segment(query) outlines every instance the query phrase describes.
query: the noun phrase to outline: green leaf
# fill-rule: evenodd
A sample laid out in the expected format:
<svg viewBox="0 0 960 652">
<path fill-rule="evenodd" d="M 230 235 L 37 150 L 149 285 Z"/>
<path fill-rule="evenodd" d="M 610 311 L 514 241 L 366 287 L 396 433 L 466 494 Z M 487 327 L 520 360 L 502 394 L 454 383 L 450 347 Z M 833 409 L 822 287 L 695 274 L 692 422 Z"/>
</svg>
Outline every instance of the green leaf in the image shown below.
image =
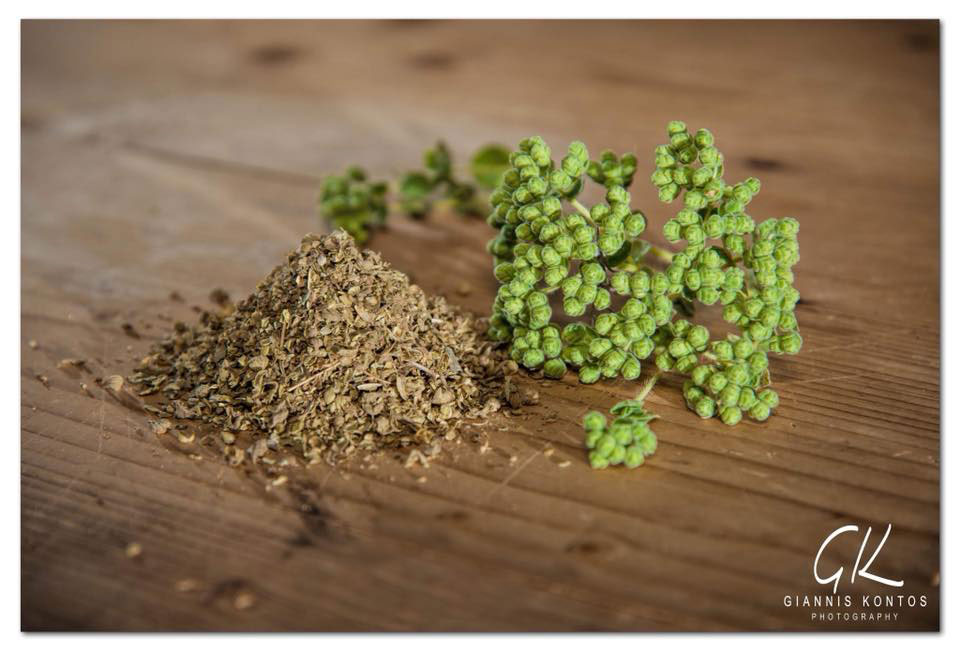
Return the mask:
<svg viewBox="0 0 960 652">
<path fill-rule="evenodd" d="M 492 189 L 498 185 L 503 174 L 510 166 L 509 158 L 510 154 L 509 150 L 502 145 L 490 144 L 477 150 L 471 160 L 471 171 L 477 183 L 485 188 Z"/>
<path fill-rule="evenodd" d="M 629 417 L 643 423 L 649 422 L 659 416 L 648 412 L 643 408 L 643 400 L 629 399 L 619 402 L 610 409 L 610 413 L 622 417 Z"/>
<path fill-rule="evenodd" d="M 422 199 L 429 195 L 433 188 L 433 184 L 427 176 L 420 172 L 411 172 L 404 175 L 400 180 L 399 189 L 400 193 L 404 199 L 413 200 Z"/>
</svg>

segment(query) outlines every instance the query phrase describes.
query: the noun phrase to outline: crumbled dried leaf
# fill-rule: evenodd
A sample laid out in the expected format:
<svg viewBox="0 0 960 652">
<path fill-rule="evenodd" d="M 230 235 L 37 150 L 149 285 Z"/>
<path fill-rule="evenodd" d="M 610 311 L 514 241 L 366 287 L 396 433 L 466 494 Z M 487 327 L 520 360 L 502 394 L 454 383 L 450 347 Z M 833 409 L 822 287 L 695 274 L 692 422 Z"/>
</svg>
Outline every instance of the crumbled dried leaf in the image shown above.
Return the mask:
<svg viewBox="0 0 960 652">
<path fill-rule="evenodd" d="M 234 607 L 238 610 L 244 610 L 252 608 L 256 603 L 256 597 L 251 591 L 239 591 L 234 598 Z"/>
<path fill-rule="evenodd" d="M 143 550 L 142 545 L 136 542 L 132 542 L 126 545 L 125 554 L 128 558 L 133 559 L 138 557 L 142 554 Z"/>
<path fill-rule="evenodd" d="M 57 365 L 58 369 L 68 369 L 72 368 L 80 370 L 86 370 L 86 362 L 84 359 L 66 358 L 59 361 Z"/>
<path fill-rule="evenodd" d="M 230 297 L 228 293 L 221 288 L 217 288 L 210 292 L 209 298 L 212 303 L 222 307 L 230 303 Z"/>
<path fill-rule="evenodd" d="M 46 389 L 50 389 L 50 384 L 47 376 L 38 373 L 35 377 Z"/>
<path fill-rule="evenodd" d="M 120 392 L 124 384 L 124 380 L 123 376 L 117 375 L 111 375 L 100 380 L 100 384 L 101 386 L 114 392 Z"/>
<path fill-rule="evenodd" d="M 172 422 L 167 419 L 163 419 L 157 420 L 149 419 L 148 422 L 155 435 L 161 436 L 167 433 L 172 427 Z"/>
<path fill-rule="evenodd" d="M 200 589 L 201 585 L 198 580 L 191 578 L 184 578 L 177 581 L 174 587 L 177 592 L 184 593 L 188 593 L 197 591 Z"/>
<path fill-rule="evenodd" d="M 428 445 L 455 432 L 464 419 L 481 419 L 497 411 L 508 398 L 504 394 L 504 374 L 511 370 L 504 357 L 483 335 L 484 323 L 449 306 L 443 298 L 428 296 L 404 275 L 390 268 L 375 252 L 359 252 L 350 237 L 339 231 L 329 236 L 310 235 L 248 296 L 221 314 L 203 312 L 197 327 L 176 324 L 172 335 L 154 347 L 129 379 L 141 388 L 140 394 L 160 394 L 160 415 L 208 422 L 226 432 L 250 431 L 255 443 L 246 451 L 254 461 L 277 461 L 269 452 L 288 448 L 309 462 L 336 462 L 357 453 Z M 243 460 L 244 450 L 224 451 L 231 463 Z"/>
</svg>

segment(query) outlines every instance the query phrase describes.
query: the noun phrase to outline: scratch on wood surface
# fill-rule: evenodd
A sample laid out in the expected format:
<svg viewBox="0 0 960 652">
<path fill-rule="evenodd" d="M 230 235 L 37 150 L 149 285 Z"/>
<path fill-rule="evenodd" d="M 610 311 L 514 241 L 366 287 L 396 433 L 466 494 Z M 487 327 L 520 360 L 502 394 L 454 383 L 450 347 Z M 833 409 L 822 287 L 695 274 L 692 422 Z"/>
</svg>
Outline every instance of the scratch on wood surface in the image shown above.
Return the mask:
<svg viewBox="0 0 960 652">
<path fill-rule="evenodd" d="M 825 382 L 858 378 L 864 377 L 865 374 L 850 374 L 848 375 L 842 375 L 799 380 L 783 381 L 779 381 L 775 384 L 778 386 L 782 386 L 820 382 Z"/>
<path fill-rule="evenodd" d="M 499 491 L 505 487 L 521 472 L 537 457 L 542 454 L 543 450 L 537 450 L 532 454 L 511 473 L 500 483 L 495 487 L 491 491 L 488 495 L 486 500 L 489 501 Z"/>
</svg>

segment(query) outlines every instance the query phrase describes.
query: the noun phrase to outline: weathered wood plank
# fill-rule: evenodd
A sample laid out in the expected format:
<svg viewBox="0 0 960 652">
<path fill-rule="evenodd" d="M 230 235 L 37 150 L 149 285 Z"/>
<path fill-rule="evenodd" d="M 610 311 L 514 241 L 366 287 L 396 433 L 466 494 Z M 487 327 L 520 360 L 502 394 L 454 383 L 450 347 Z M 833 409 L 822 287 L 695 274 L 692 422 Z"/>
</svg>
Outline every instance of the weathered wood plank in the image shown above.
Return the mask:
<svg viewBox="0 0 960 652">
<path fill-rule="evenodd" d="M 783 607 L 783 596 L 822 592 L 809 571 L 824 535 L 846 523 L 895 528 L 874 570 L 905 581 L 904 593 L 928 595 L 927 609 L 904 609 L 888 629 L 939 627 L 939 41 L 934 22 L 590 22 L 319 23 L 315 22 L 93 22 L 26 22 L 23 27 L 21 412 L 23 628 L 29 629 L 588 630 L 878 628 L 874 625 L 811 623 L 808 611 Z M 592 472 L 584 462 L 579 421 L 584 411 L 632 395 L 633 384 L 523 381 L 541 394 L 540 403 L 485 429 L 493 449 L 482 455 L 470 441 L 453 447 L 428 470 L 410 470 L 387 455 L 373 468 L 295 472 L 289 487 L 267 489 L 262 478 L 227 467 L 202 446 L 176 444 L 154 437 L 142 416 L 117 404 L 93 383 L 93 376 L 125 372 L 176 319 L 191 320 L 214 286 L 241 297 L 317 224 L 312 212 L 318 176 L 356 161 L 385 176 L 415 164 L 424 145 L 443 136 L 460 155 L 490 140 L 511 141 L 537 131 L 556 145 L 580 137 L 590 146 L 649 152 L 674 116 L 713 128 L 727 156 L 730 178 L 756 173 L 765 182 L 754 212 L 800 218 L 803 355 L 772 363 L 783 401 L 774 420 L 732 428 L 698 419 L 683 407 L 675 379 L 654 390 L 661 449 L 640 471 Z M 485 224 L 439 213 L 422 224 L 399 218 L 371 244 L 421 286 L 479 313 L 487 312 L 495 286 L 482 245 L 490 233 Z M 669 213 L 640 175 L 632 194 L 657 228 Z M 852 539 L 831 546 L 824 563 L 850 565 L 859 547 Z M 86 358 L 91 374 L 56 368 L 62 358 Z M 237 611 L 233 599 L 246 590 L 257 596 L 253 608 Z M 132 540 L 143 544 L 143 556 L 127 560 L 123 549 Z M 855 596 L 880 588 L 860 583 L 846 588 Z M 177 592 L 183 579 L 197 580 L 197 591 Z M 124 322 L 134 324 L 140 339 L 124 335 Z"/>
</svg>

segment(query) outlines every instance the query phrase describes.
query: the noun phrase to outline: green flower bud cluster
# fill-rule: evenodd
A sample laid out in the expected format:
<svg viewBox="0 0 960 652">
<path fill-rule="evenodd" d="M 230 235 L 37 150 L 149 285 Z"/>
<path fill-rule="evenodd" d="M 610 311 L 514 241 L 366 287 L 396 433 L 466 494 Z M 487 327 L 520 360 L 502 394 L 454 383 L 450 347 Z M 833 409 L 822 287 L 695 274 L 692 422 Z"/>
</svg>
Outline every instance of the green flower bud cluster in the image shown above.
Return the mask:
<svg viewBox="0 0 960 652">
<path fill-rule="evenodd" d="M 794 311 L 798 300 L 792 268 L 799 259 L 798 224 L 794 218 L 770 219 L 758 224 L 745 211 L 761 187 L 754 177 L 732 185 L 724 181 L 724 158 L 707 129 L 690 132 L 682 121 L 668 124 L 668 143 L 655 148 L 653 181 L 665 203 L 681 198 L 683 206 L 662 228 L 666 241 L 679 244 L 679 251 L 667 252 L 641 239 L 647 223 L 645 214 L 631 207 L 629 188 L 636 171 L 636 157 L 604 151 L 598 161 L 591 161 L 584 143 L 574 141 L 558 163 L 541 137 L 526 138 L 509 157 L 509 166 L 492 195 L 488 223 L 499 231 L 488 245 L 499 285 L 488 335 L 508 344 L 511 357 L 526 368 L 557 379 L 573 368 L 585 384 L 604 378 L 638 379 L 643 361 L 653 359 L 658 374 L 672 371 L 689 377 L 683 390 L 688 406 L 702 418 L 717 417 L 732 426 L 745 415 L 762 422 L 779 401 L 769 385 L 768 353 L 798 353 L 802 344 Z M 622 462 L 631 443 L 620 441 L 596 415 L 587 429 L 592 464 L 600 466 Z M 688 320 L 697 304 L 722 306 L 723 317 L 740 331 L 715 342 L 706 327 Z M 579 202 L 586 178 L 604 187 L 604 199 L 588 208 Z M 561 311 L 570 323 L 562 326 L 554 311 Z"/>
<path fill-rule="evenodd" d="M 455 210 L 462 214 L 482 214 L 485 202 L 477 198 L 477 185 L 458 180 L 454 174 L 450 151 L 444 142 L 440 140 L 435 147 L 426 151 L 424 155 L 424 169 L 406 173 L 399 179 L 398 188 L 401 209 L 411 217 L 422 218 L 429 212 L 437 198 L 450 200 Z M 475 153 L 471 161 L 471 169 L 477 184 L 489 188 L 493 187 L 507 167 L 509 152 L 500 145 L 488 145 Z"/>
<path fill-rule="evenodd" d="M 658 334 L 658 344 L 654 350 L 655 362 L 660 371 L 676 371 L 680 373 L 689 373 L 698 363 L 701 355 L 707 348 L 710 336 L 709 331 L 703 325 L 694 325 L 683 319 L 677 319 L 669 324 L 665 329 L 661 329 Z"/>
<path fill-rule="evenodd" d="M 475 152 L 469 164 L 475 183 L 461 181 L 455 177 L 450 152 L 442 141 L 424 154 L 424 169 L 405 173 L 394 184 L 398 204 L 393 207 L 415 218 L 422 218 L 430 211 L 437 199 L 449 201 L 457 212 L 462 214 L 483 215 L 486 209 L 487 199 L 478 189 L 492 190 L 509 166 L 509 152 L 504 146 L 492 144 L 482 147 Z M 344 228 L 361 246 L 369 239 L 372 230 L 385 224 L 388 211 L 388 186 L 386 182 L 370 183 L 364 170 L 355 166 L 349 168 L 343 176 L 328 176 L 323 180 L 317 206 L 319 215 L 334 228 Z"/>
<path fill-rule="evenodd" d="M 727 339 L 712 342 L 710 361 L 693 368 L 688 379 L 684 382 L 683 393 L 688 407 L 703 418 L 717 417 L 727 425 L 737 425 L 745 415 L 757 421 L 765 421 L 780 401 L 775 391 L 768 387 L 770 378 L 767 352 L 757 343 L 745 336 L 739 337 L 730 335 Z"/>
<path fill-rule="evenodd" d="M 318 212 L 335 228 L 342 228 L 362 245 L 369 237 L 371 228 L 375 228 L 383 225 L 387 215 L 387 203 L 386 198 L 387 184 L 383 182 L 369 182 L 365 170 L 352 165 L 343 175 L 332 175 L 325 178 L 322 185 L 317 204 Z"/>
<path fill-rule="evenodd" d="M 589 452 L 588 456 L 591 466 L 596 469 L 622 464 L 628 468 L 635 468 L 643 464 L 646 457 L 653 455 L 657 447 L 657 438 L 648 423 L 657 416 L 644 410 L 642 400 L 633 399 L 621 402 L 612 408 L 611 413 L 616 416 L 609 425 L 603 413 L 593 411 L 584 416 L 585 444 Z"/>
<path fill-rule="evenodd" d="M 615 186 L 629 187 L 637 170 L 637 157 L 631 153 L 627 153 L 620 157 L 610 150 L 605 150 L 601 153 L 599 161 L 591 161 L 588 166 L 587 173 L 590 178 L 597 183 L 608 187 Z"/>
</svg>

